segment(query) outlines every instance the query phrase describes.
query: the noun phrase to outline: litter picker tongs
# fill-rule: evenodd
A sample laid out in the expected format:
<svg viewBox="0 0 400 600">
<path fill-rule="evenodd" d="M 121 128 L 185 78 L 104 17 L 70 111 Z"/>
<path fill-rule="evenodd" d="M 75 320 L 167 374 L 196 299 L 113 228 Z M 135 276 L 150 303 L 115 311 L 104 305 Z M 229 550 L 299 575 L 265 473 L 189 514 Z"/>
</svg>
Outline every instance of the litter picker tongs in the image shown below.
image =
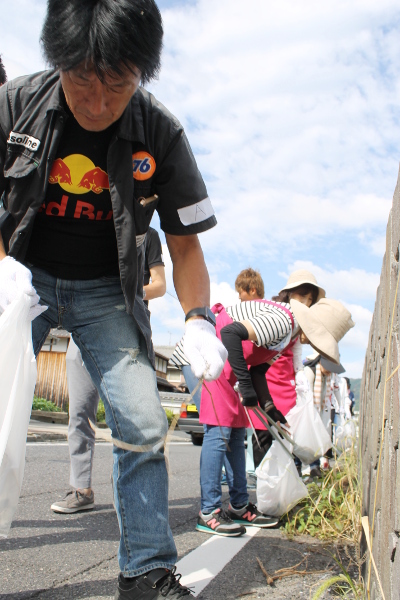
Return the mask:
<svg viewBox="0 0 400 600">
<path fill-rule="evenodd" d="M 292 438 L 285 432 L 281 426 L 276 423 L 261 407 L 257 406 L 251 408 L 254 413 L 267 428 L 270 432 L 274 439 L 279 442 L 279 443 L 288 455 L 293 459 L 293 455 L 283 443 L 276 431 L 278 431 L 285 440 L 293 446 L 294 446 L 294 442 Z M 257 438 L 254 427 L 250 418 L 248 410 L 246 406 L 244 406 L 245 411 L 254 432 Z"/>
</svg>

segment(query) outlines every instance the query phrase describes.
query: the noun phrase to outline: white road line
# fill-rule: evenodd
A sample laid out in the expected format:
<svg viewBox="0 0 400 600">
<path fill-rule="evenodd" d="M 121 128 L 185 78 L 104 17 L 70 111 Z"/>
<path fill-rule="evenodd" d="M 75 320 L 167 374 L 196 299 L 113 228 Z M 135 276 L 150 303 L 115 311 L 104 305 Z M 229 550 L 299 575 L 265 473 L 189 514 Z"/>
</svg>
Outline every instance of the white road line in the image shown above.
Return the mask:
<svg viewBox="0 0 400 600">
<path fill-rule="evenodd" d="M 195 597 L 204 589 L 233 558 L 258 532 L 260 528 L 254 527 L 248 527 L 245 535 L 238 537 L 229 538 L 216 535 L 212 536 L 200 546 L 187 555 L 176 564 L 177 572 L 182 574 L 181 584 L 191 588 Z"/>
</svg>

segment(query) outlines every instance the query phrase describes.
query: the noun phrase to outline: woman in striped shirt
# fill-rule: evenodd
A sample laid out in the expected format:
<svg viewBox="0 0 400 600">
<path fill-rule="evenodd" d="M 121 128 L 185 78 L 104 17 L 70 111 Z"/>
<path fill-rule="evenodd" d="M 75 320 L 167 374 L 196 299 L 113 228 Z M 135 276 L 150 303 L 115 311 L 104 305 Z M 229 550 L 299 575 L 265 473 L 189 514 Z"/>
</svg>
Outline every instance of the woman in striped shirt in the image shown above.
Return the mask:
<svg viewBox="0 0 400 600">
<path fill-rule="evenodd" d="M 315 344 L 320 344 L 318 349 L 328 355 L 337 340 L 326 329 L 326 335 L 314 326 L 315 317 L 308 308 L 293 296 L 289 303 L 260 300 L 245 301 L 225 309 L 220 303 L 211 308 L 216 316 L 217 336 L 221 338 L 228 351 L 228 360 L 221 375 L 217 380 L 203 384 L 200 411 L 200 420 L 204 425 L 205 432 L 200 464 L 201 508 L 196 528 L 200 531 L 227 536 L 238 536 L 245 532 L 245 526 L 269 527 L 276 524 L 278 520 L 261 514 L 253 504 L 248 502 L 247 485 L 245 467 L 245 429 L 249 422 L 244 406 L 253 407 L 261 405 L 276 422 L 286 423 L 285 418 L 275 406 L 268 389 L 265 376 L 268 366 L 277 358 L 296 336 L 300 335 L 302 343 L 312 343 L 315 329 Z M 339 333 L 335 330 L 336 337 L 340 339 L 351 325 L 350 313 L 338 302 L 325 300 L 325 312 L 319 316 L 334 322 L 340 321 Z M 233 473 L 233 481 L 230 487 L 230 504 L 227 510 L 222 509 L 221 473 L 225 455 L 229 462 Z M 175 362 L 179 359 L 185 365 L 184 340 L 175 353 Z M 300 329 L 298 318 L 302 321 L 302 329 L 310 322 L 309 339 Z M 239 381 L 242 403 L 233 386 Z M 341 306 L 337 320 L 332 302 Z M 257 417 L 251 418 L 257 429 Z"/>
</svg>

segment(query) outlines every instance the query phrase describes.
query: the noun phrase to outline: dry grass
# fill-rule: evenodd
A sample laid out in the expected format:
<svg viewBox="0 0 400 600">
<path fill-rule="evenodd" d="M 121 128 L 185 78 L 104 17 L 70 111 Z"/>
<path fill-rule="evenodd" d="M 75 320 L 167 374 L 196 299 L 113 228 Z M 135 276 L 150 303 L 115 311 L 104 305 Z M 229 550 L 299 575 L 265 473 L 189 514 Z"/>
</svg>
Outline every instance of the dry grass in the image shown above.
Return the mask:
<svg viewBox="0 0 400 600">
<path fill-rule="evenodd" d="M 322 480 L 308 486 L 309 496 L 288 513 L 284 519 L 284 529 L 290 537 L 301 534 L 307 534 L 335 545 L 336 553 L 332 557 L 337 564 L 341 572 L 326 580 L 314 593 L 313 600 L 319 598 L 329 589 L 334 590 L 337 594 L 347 598 L 362 599 L 364 587 L 361 572 L 361 568 L 365 558 L 360 555 L 360 544 L 362 528 L 361 521 L 361 484 L 357 450 L 354 443 L 347 451 L 338 456 L 333 467 L 325 475 Z"/>
</svg>

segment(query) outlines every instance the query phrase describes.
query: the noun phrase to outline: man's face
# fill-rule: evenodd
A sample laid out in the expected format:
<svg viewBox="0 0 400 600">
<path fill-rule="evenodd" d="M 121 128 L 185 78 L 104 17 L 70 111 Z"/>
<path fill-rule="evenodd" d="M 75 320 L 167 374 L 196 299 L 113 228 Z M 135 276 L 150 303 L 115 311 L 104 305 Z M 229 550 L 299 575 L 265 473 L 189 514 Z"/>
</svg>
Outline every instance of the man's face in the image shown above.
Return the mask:
<svg viewBox="0 0 400 600">
<path fill-rule="evenodd" d="M 82 65 L 69 71 L 61 71 L 60 76 L 61 82 L 67 104 L 80 126 L 89 131 L 101 131 L 107 128 L 119 119 L 140 84 L 141 74 L 140 70 L 133 66 L 133 73 L 126 68 L 122 76 L 116 75 L 112 77 L 107 76 L 103 84 L 99 79 L 92 68 L 85 69 Z"/>
<path fill-rule="evenodd" d="M 241 302 L 254 300 L 256 299 L 260 299 L 255 288 L 253 288 L 248 291 L 241 289 L 238 290 L 238 295 Z"/>
</svg>

